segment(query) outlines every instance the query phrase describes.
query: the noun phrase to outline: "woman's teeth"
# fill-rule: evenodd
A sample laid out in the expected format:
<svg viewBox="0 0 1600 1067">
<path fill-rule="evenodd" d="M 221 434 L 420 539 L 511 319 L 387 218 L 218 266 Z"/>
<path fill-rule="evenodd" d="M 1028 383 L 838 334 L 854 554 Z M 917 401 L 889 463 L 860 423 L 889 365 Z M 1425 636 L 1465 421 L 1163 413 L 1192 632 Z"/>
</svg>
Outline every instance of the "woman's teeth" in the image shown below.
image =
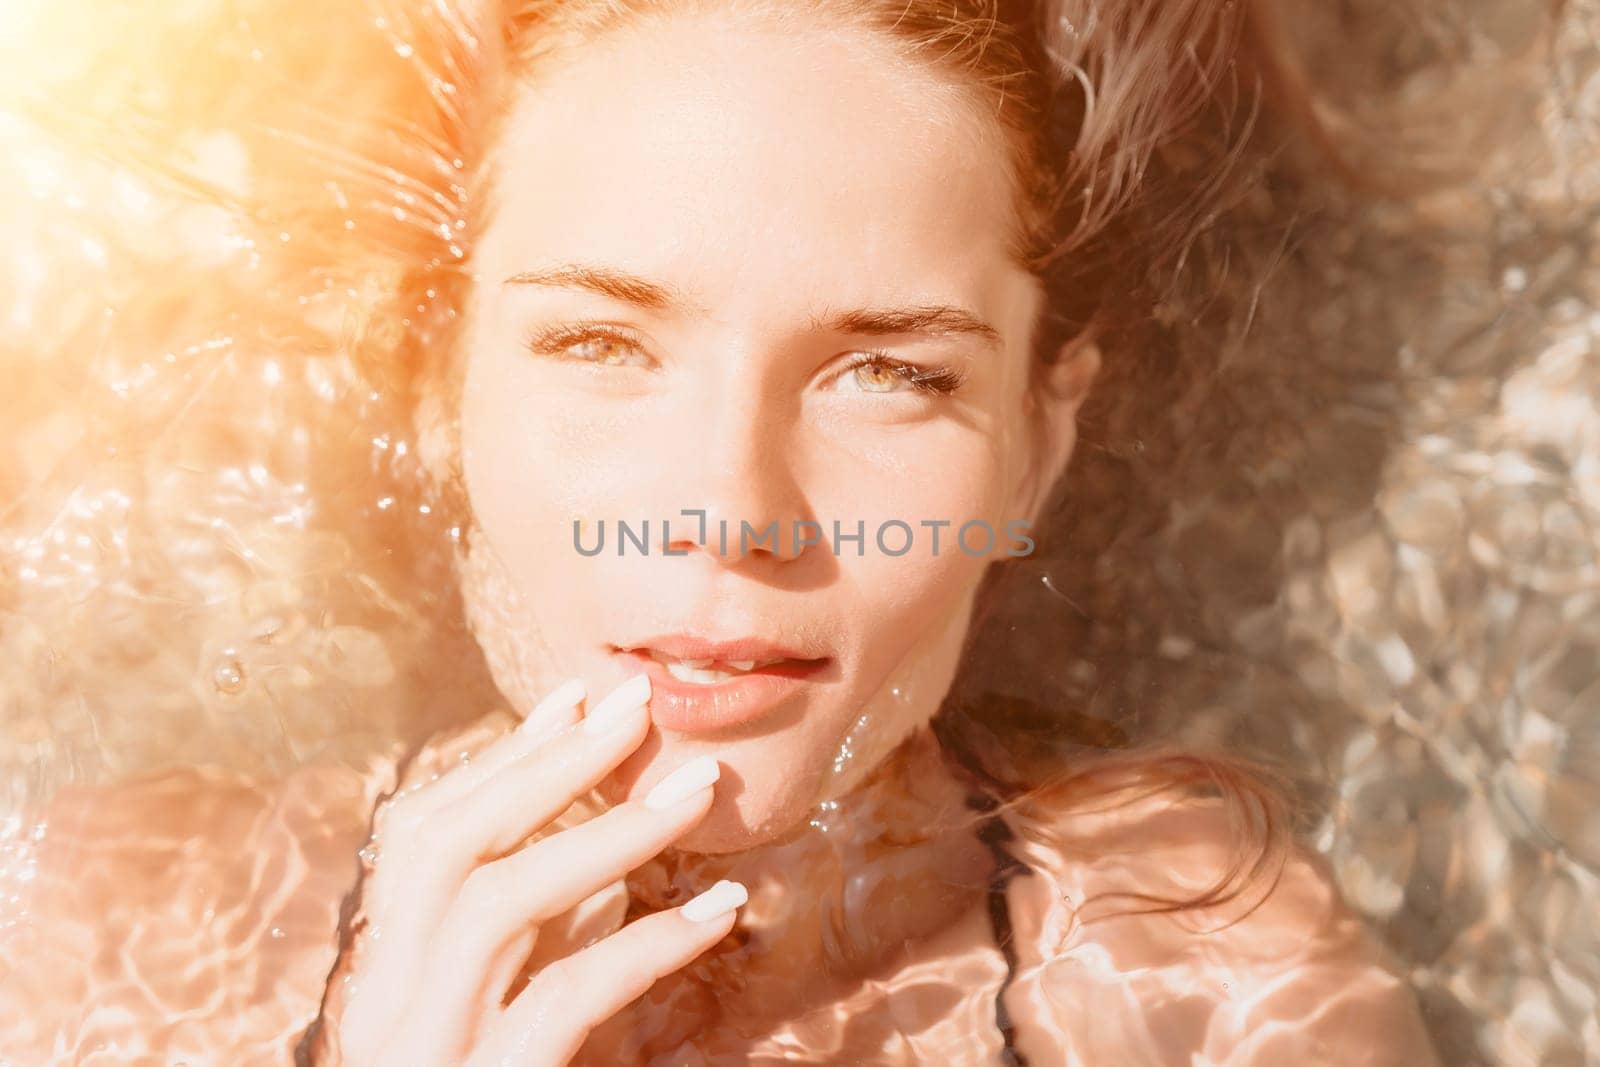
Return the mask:
<svg viewBox="0 0 1600 1067">
<path fill-rule="evenodd" d="M 690 683 L 708 685 L 717 684 L 738 677 L 737 673 L 690 667 L 687 663 L 673 661 L 665 664 L 668 673 L 677 680 Z"/>
<path fill-rule="evenodd" d="M 727 669 L 714 669 L 710 666 L 716 661 L 709 659 L 681 659 L 673 658 L 652 650 L 650 656 L 664 665 L 670 675 L 680 681 L 696 684 L 713 685 L 729 680 L 753 669 L 784 661 L 780 658 L 760 660 L 732 660 L 722 662 L 719 666 Z"/>
</svg>

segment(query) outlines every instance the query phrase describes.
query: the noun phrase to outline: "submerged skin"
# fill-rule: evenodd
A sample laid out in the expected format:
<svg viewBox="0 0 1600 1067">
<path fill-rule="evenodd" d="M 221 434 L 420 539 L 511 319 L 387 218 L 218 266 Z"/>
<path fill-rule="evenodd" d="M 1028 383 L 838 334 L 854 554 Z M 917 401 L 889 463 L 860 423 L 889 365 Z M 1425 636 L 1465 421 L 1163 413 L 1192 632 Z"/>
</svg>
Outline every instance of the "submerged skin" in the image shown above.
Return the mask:
<svg viewBox="0 0 1600 1067">
<path fill-rule="evenodd" d="M 692 506 L 729 521 L 987 519 L 1030 517 L 1065 466 L 1093 363 L 1063 361 L 1051 393 L 1029 392 L 1028 360 L 1042 292 L 1005 254 L 1010 202 L 1000 141 L 944 83 L 856 31 L 678 20 L 624 31 L 563 60 L 517 99 L 497 161 L 497 210 L 475 253 L 462 416 L 463 467 L 480 534 L 466 572 L 467 603 L 500 685 L 518 709 L 569 675 L 599 694 L 625 677 L 605 646 L 691 625 L 814 643 L 835 662 L 834 674 L 781 713 L 717 737 L 657 730 L 599 791 L 611 803 L 638 796 L 691 756 L 713 754 L 724 767 L 710 814 L 679 845 L 629 878 L 635 908 L 660 908 L 675 871 L 743 880 L 752 894 L 733 935 L 594 1032 L 579 1062 L 992 1063 L 1002 1046 L 994 1005 L 999 995 L 1030 1063 L 1431 1064 L 1414 1001 L 1313 860 L 1298 854 L 1265 903 L 1232 927 L 1211 931 L 1230 912 L 1125 917 L 1070 931 L 1073 903 L 1107 890 L 1191 893 L 1215 877 L 1228 829 L 1211 802 L 1160 797 L 1095 816 L 1036 807 L 1009 816 L 1033 872 L 1008 883 L 1016 980 L 992 934 L 986 890 L 992 859 L 970 826 L 923 845 L 903 841 L 960 807 L 965 791 L 940 760 L 925 726 L 949 685 L 985 561 L 965 554 L 724 556 L 694 545 L 683 558 L 612 557 L 580 567 L 570 544 L 570 519 L 672 514 Z M 377 800 L 396 784 L 396 762 L 387 757 L 364 769 L 310 768 L 269 787 L 194 771 L 98 791 L 67 789 L 56 799 L 11 925 L 0 932 L 0 1048 L 29 1061 L 281 1063 L 316 1011 L 334 959 L 336 925 Z M 999 340 L 825 335 L 807 326 L 813 312 L 920 302 L 964 306 L 994 325 Z M 502 286 L 506 275 L 573 260 L 634 271 L 683 291 L 701 312 L 645 314 L 594 294 Z M 839 840 L 805 832 L 805 817 L 831 796 L 875 869 L 897 871 L 838 949 L 818 905 L 858 871 L 831 866 Z M 648 342 L 616 366 L 530 355 L 521 345 L 530 331 L 579 318 L 625 324 Z M 966 374 L 956 393 L 876 392 L 840 362 L 866 346 Z M 506 731 L 514 720 L 499 713 L 428 748 L 409 773 L 422 779 Z M 593 902 L 585 934 L 606 934 L 624 919 L 621 893 Z"/>
<path fill-rule="evenodd" d="M 355 851 L 366 840 L 372 804 L 400 780 L 391 757 L 365 768 L 308 768 L 270 786 L 192 769 L 101 790 L 67 787 L 49 811 L 48 830 L 34 850 L 34 877 L 6 890 L 21 891 L 15 914 L 29 917 L 0 930 L 0 1043 L 20 1063 L 166 1063 L 257 1065 L 292 1063 L 292 1047 L 316 1013 L 333 962 L 340 905 L 354 881 Z M 1097 891 L 1189 891 L 1214 879 L 1228 833 L 1213 803 L 1162 797 L 1100 815 L 1032 807 L 1011 822 L 1050 841 L 1015 846 L 1036 870 L 1009 883 L 1017 977 L 1003 995 L 1015 1032 L 1014 1046 L 1035 1064 L 1277 1066 L 1286 1062 L 1428 1067 L 1437 1063 L 1413 998 L 1390 959 L 1342 903 L 1317 858 L 1298 853 L 1262 904 L 1228 929 L 1213 929 L 1248 909 L 1248 903 L 1180 917 L 1143 914 L 1094 923 L 1070 932 L 1071 911 L 1064 901 L 1081 901 Z M 994 998 L 1007 976 L 981 891 L 983 864 L 951 840 L 933 883 L 958 886 L 952 894 L 914 886 L 872 914 L 874 937 L 837 973 L 818 974 L 816 943 L 787 941 L 746 908 L 734 937 L 597 1032 L 576 1063 L 993 1063 L 1002 1046 Z M 899 774 L 873 777 L 858 794 L 892 794 L 904 803 L 934 804 L 960 788 L 945 778 L 905 802 L 900 783 L 928 780 L 938 764 L 920 736 L 895 758 Z M 431 745 L 405 782 L 476 750 L 514 721 L 502 713 Z M 788 854 L 789 887 L 799 900 L 829 891 L 821 864 L 806 864 L 810 844 Z M 629 886 L 647 896 L 652 871 L 639 872 Z M 595 934 L 621 918 L 620 911 L 602 918 Z"/>
</svg>

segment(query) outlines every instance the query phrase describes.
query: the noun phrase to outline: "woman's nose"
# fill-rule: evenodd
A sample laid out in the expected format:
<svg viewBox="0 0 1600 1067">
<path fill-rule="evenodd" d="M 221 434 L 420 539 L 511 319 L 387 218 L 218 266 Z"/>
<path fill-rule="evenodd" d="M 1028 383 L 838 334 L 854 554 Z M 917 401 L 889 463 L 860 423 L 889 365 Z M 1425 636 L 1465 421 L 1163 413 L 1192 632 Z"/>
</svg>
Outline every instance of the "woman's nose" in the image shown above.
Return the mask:
<svg viewBox="0 0 1600 1067">
<path fill-rule="evenodd" d="M 802 543 L 815 537 L 807 523 L 814 523 L 798 474 L 799 460 L 787 422 L 782 417 L 751 407 L 726 407 L 686 418 L 675 434 L 675 447 L 663 451 L 670 457 L 658 497 L 670 522 L 667 550 L 674 554 L 701 550 L 726 563 L 750 557 L 784 560 L 795 559 L 806 546 L 795 547 L 797 529 Z"/>
</svg>

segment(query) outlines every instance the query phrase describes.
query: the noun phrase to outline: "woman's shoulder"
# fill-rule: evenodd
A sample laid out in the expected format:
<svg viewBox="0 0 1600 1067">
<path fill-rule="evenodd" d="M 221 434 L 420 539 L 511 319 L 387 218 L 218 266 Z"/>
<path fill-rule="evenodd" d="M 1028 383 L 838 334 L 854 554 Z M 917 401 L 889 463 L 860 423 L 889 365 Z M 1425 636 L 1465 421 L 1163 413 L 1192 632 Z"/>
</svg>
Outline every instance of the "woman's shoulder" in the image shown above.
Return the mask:
<svg viewBox="0 0 1600 1067">
<path fill-rule="evenodd" d="M 1024 1048 L 1045 1062 L 1086 1063 L 1119 1062 L 1250 1065 L 1304 1062 L 1425 1067 L 1436 1062 L 1417 1004 L 1392 957 L 1344 902 L 1324 861 L 1309 850 L 1290 842 L 1274 863 L 1253 866 L 1261 850 L 1240 849 L 1237 820 L 1222 799 L 1165 792 L 1089 809 L 1042 802 L 1010 819 L 1017 836 L 1013 849 L 1033 872 L 1009 885 L 1017 977 L 1007 994 Z M 1219 884 L 1226 889 L 1198 907 L 1171 909 L 1166 902 L 1194 900 Z"/>
</svg>

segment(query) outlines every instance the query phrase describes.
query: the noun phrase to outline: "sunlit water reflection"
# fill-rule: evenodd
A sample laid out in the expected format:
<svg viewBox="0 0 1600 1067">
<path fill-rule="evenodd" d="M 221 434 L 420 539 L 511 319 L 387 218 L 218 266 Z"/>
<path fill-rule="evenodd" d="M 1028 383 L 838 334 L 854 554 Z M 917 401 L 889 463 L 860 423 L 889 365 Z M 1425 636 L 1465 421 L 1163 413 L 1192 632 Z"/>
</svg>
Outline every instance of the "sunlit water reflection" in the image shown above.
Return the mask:
<svg viewBox="0 0 1600 1067">
<path fill-rule="evenodd" d="M 318 9 L 317 34 L 295 33 L 280 7 L 195 0 L 149 13 L 97 7 L 89 34 L 76 4 L 6 6 L 0 106 L 0 320 L 0 712 L 7 819 L 0 826 L 0 1062 L 280 1062 L 315 1011 L 371 809 L 399 752 L 498 703 L 460 618 L 446 563 L 455 520 L 423 489 L 403 397 L 404 372 L 377 359 L 410 310 L 390 307 L 399 263 L 419 249 L 452 255 L 451 205 L 410 181 L 420 146 L 374 135 L 419 89 L 400 4 Z M 1477 182 L 1378 209 L 1285 182 L 1240 208 L 1238 223 L 1307 214 L 1242 338 L 1174 324 L 1171 377 L 1153 376 L 1087 421 L 1077 495 L 1052 551 L 1017 570 L 1011 606 L 982 633 L 954 700 L 996 693 L 1050 709 L 1049 729 L 1109 744 L 1155 732 L 1266 748 L 1304 772 L 1308 839 L 1416 990 L 1446 1063 L 1562 1064 L 1600 1059 L 1600 823 L 1596 513 L 1600 513 L 1600 266 L 1591 247 L 1600 186 L 1600 8 L 1574 3 L 1540 80 L 1505 92 L 1516 124 Z M 960 1031 L 978 1060 L 998 1052 L 994 1002 L 1006 961 L 982 948 L 850 980 L 849 992 L 776 1035 L 740 1022 L 740 999 L 720 1004 L 723 1032 L 821 1062 L 929 1061 L 931 1043 Z M 1331 988 L 1308 1003 L 1273 1004 L 1203 964 L 1176 989 L 1141 967 L 1133 934 L 1087 941 L 1055 966 L 1076 969 L 1071 1017 L 1107 1042 L 1190 1041 L 1229 1010 L 1295 1019 L 1371 992 Z M 989 884 L 979 856 L 953 865 L 950 938 L 982 946 L 986 917 L 957 907 Z M 1503 4 L 1450 29 L 1520 45 L 1527 5 Z M 635 884 L 641 899 L 669 900 L 673 870 L 652 867 Z M 381 213 L 429 237 L 405 248 L 370 224 Z M 841 915 L 836 943 L 805 950 L 843 961 L 860 935 Z M 1424 71 L 1432 51 L 1418 47 L 1382 61 Z M 1359 89 L 1389 84 L 1339 51 Z M 812 834 L 845 818 L 838 808 L 818 811 Z M 656 1016 L 661 1036 L 694 1012 Z M 1061 931 L 1022 931 L 1059 947 Z"/>
</svg>

